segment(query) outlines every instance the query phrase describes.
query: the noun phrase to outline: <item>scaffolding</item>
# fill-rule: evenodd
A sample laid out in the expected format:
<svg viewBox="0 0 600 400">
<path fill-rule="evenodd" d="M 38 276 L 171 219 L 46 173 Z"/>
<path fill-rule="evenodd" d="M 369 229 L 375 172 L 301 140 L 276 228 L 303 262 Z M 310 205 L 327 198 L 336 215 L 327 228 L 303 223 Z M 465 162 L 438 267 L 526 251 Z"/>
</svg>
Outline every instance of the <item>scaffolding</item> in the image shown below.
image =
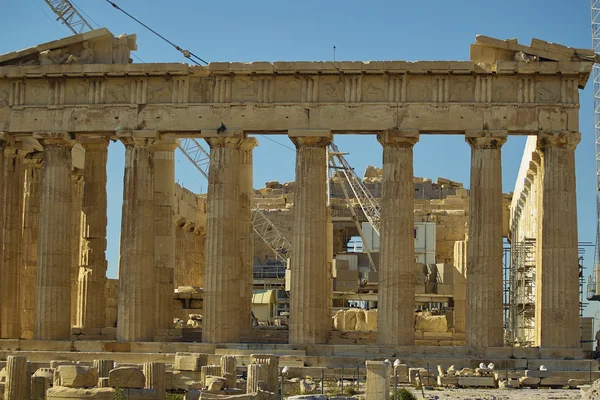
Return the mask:
<svg viewBox="0 0 600 400">
<path fill-rule="evenodd" d="M 505 249 L 505 289 L 504 293 L 505 311 L 505 325 L 507 342 L 512 345 L 527 346 L 532 346 L 534 342 L 535 314 L 535 254 L 536 240 L 526 237 L 523 241 L 514 241 L 510 244 L 510 248 Z"/>
</svg>

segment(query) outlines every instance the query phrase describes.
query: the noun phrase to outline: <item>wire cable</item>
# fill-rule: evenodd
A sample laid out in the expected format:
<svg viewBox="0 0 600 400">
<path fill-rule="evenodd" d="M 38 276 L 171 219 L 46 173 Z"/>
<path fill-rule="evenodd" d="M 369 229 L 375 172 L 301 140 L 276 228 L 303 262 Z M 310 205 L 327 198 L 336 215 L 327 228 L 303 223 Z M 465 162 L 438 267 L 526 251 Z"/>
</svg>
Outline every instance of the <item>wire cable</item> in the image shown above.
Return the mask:
<svg viewBox="0 0 600 400">
<path fill-rule="evenodd" d="M 104 0 L 111 5 L 116 9 L 120 11 L 159 37 L 172 46 L 177 50 L 181 52 L 184 56 L 197 65 L 202 65 L 191 57 L 193 57 L 204 63 L 208 65 L 208 62 L 197 56 L 193 53 L 188 50 L 183 49 L 163 36 L 153 29 L 121 8 L 113 2 L 109 0 Z"/>
<path fill-rule="evenodd" d="M 277 141 L 265 135 L 260 134 L 262 135 L 258 135 L 264 137 L 264 138 L 269 140 L 283 147 L 292 151 L 296 152 L 296 149 L 295 149 Z"/>
<path fill-rule="evenodd" d="M 46 17 L 52 24 L 52 25 L 59 33 L 64 34 L 57 26 L 54 19 L 51 18 L 40 6 L 35 0 L 30 0 Z"/>
</svg>

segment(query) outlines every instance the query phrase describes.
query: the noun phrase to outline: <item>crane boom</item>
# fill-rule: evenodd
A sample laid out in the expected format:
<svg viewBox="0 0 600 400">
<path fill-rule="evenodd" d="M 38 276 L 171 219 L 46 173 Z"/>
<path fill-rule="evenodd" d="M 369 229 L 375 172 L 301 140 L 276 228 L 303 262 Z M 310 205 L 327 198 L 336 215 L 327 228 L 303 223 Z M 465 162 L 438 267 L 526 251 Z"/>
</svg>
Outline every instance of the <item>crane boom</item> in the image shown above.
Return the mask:
<svg viewBox="0 0 600 400">
<path fill-rule="evenodd" d="M 74 34 L 80 34 L 87 30 L 93 30 L 93 28 L 78 11 L 70 1 L 66 0 L 44 0 L 52 10 L 58 17 L 57 20 L 61 21 L 62 24 L 67 26 Z"/>
<path fill-rule="evenodd" d="M 596 267 L 593 272 L 596 285 L 598 285 L 598 280 L 600 280 L 600 276 L 597 276 L 598 265 L 600 265 L 600 65 L 594 62 L 592 75 L 593 77 L 594 110 L 595 153 L 596 192 L 597 224 L 595 253 L 595 263 Z M 592 47 L 597 55 L 600 51 L 600 0 L 590 0 L 591 10 Z M 600 294 L 599 288 L 595 287 L 592 291 L 594 295 Z"/>
</svg>

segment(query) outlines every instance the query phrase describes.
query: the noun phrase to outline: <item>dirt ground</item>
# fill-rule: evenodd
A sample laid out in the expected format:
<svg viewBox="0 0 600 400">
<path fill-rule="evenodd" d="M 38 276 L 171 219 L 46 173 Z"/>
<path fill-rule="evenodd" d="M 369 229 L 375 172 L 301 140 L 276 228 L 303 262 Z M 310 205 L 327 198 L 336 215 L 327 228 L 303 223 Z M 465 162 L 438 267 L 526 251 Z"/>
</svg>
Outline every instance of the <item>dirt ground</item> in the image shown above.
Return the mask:
<svg viewBox="0 0 600 400">
<path fill-rule="evenodd" d="M 432 400 L 445 400 L 449 399 L 472 400 L 516 400 L 545 399 L 566 399 L 579 400 L 582 392 L 578 389 L 441 389 L 439 390 L 425 390 L 425 399 Z M 419 399 L 423 398 L 420 391 L 410 388 L 411 392 Z"/>
</svg>

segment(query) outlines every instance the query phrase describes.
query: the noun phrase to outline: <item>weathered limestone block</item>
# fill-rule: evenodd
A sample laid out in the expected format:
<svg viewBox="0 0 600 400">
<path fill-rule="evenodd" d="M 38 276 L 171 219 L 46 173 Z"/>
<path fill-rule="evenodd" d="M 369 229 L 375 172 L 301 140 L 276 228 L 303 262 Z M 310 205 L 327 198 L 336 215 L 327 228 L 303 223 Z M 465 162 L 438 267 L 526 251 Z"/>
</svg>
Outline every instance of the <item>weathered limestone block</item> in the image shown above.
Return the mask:
<svg viewBox="0 0 600 400">
<path fill-rule="evenodd" d="M 458 385 L 462 387 L 495 387 L 495 381 L 494 377 L 478 377 L 474 376 L 472 377 L 462 376 L 457 377 L 458 381 Z"/>
<path fill-rule="evenodd" d="M 344 330 L 356 330 L 356 326 L 357 314 L 358 310 L 354 309 L 348 309 L 350 310 L 345 310 L 344 317 Z"/>
<path fill-rule="evenodd" d="M 223 355 L 220 360 L 221 368 L 221 372 L 222 376 L 226 379 L 226 388 L 235 388 L 236 382 L 236 378 L 237 360 L 235 356 Z"/>
<path fill-rule="evenodd" d="M 274 393 L 277 398 L 279 391 L 279 386 L 278 382 L 279 378 L 279 356 L 274 355 L 260 354 L 251 354 L 251 364 L 260 364 L 268 366 L 267 379 L 267 390 Z"/>
<path fill-rule="evenodd" d="M 345 327 L 344 323 L 345 319 L 344 320 L 345 310 L 338 310 L 334 316 L 333 318 L 334 328 L 334 329 L 339 330 L 345 330 L 344 327 Z"/>
<path fill-rule="evenodd" d="M 249 364 L 248 367 L 246 393 L 255 393 L 259 390 L 261 383 L 267 384 L 269 376 L 269 369 L 268 365 L 262 364 Z"/>
<path fill-rule="evenodd" d="M 150 389 L 120 388 L 97 388 L 89 389 L 58 387 L 54 387 L 47 390 L 47 399 L 56 400 L 84 400 L 88 399 L 101 400 L 113 400 L 117 399 L 130 400 L 157 400 L 157 394 L 154 390 Z"/>
<path fill-rule="evenodd" d="M 71 333 L 71 263 L 72 259 L 71 238 L 72 229 L 71 222 L 72 211 L 71 206 L 71 169 L 72 165 L 71 152 L 73 142 L 68 134 L 57 133 L 34 135 L 44 145 L 41 189 L 38 240 L 36 302 L 34 338 L 40 340 L 69 340 Z"/>
<path fill-rule="evenodd" d="M 209 365 L 205 366 L 201 366 L 201 374 L 200 381 L 203 387 L 206 387 L 206 377 L 209 376 L 221 376 L 221 367 L 216 365 Z"/>
<path fill-rule="evenodd" d="M 97 387 L 98 377 L 98 372 L 96 368 L 77 365 L 64 365 L 57 368 L 54 373 L 54 386 L 60 386 L 78 388 Z"/>
<path fill-rule="evenodd" d="M 158 400 L 166 400 L 166 379 L 165 364 L 156 362 L 148 362 L 143 364 L 143 371 L 145 378 L 145 389 L 153 389 L 157 392 Z"/>
<path fill-rule="evenodd" d="M 331 142 L 332 136 L 331 131 L 323 130 L 295 131 L 289 130 L 288 134 L 296 147 L 296 185 L 292 242 L 292 248 L 301 250 L 292 252 L 291 259 L 289 339 L 289 344 L 306 344 L 327 343 L 331 325 L 329 311 L 329 303 L 331 287 L 329 280 L 327 249 L 327 229 L 328 213 L 326 201 L 326 188 L 327 171 L 326 146 Z"/>
<path fill-rule="evenodd" d="M 541 378 L 533 377 L 521 377 L 523 378 L 519 378 L 519 381 L 522 386 L 535 387 L 539 385 L 541 380 Z"/>
<path fill-rule="evenodd" d="M 419 133 L 415 131 L 385 131 L 377 135 L 383 147 L 383 168 L 381 210 L 381 233 L 378 302 L 378 324 L 377 345 L 414 345 L 414 305 L 415 295 L 414 266 L 414 198 L 413 169 L 413 146 L 418 142 Z"/>
<path fill-rule="evenodd" d="M 366 318 L 366 314 L 364 310 L 360 309 L 361 310 L 357 310 L 356 317 L 356 321 L 355 330 L 360 331 L 367 331 Z"/>
<path fill-rule="evenodd" d="M 502 233 L 502 186 L 501 147 L 506 141 L 506 131 L 479 131 L 475 132 L 466 132 L 466 141 L 471 145 L 471 188 L 469 222 L 469 240 L 467 248 L 467 288 L 466 339 L 467 345 L 478 347 L 502 347 L 504 342 L 503 320 Z"/>
<path fill-rule="evenodd" d="M 415 317 L 415 329 L 422 332 L 448 332 L 448 327 L 447 320 L 445 315 L 432 315 L 428 313 L 424 312 L 422 313 L 418 313 Z"/>
<path fill-rule="evenodd" d="M 5 386 L 5 393 L 4 400 L 30 400 L 30 366 L 25 357 L 8 356 L 7 361 L 7 374 Z"/>
<path fill-rule="evenodd" d="M 109 376 L 109 386 L 113 388 L 136 388 L 143 389 L 145 385 L 145 377 L 143 373 L 139 368 L 131 367 L 119 367 L 110 371 Z"/>
<path fill-rule="evenodd" d="M 366 400 L 373 400 L 390 399 L 390 378 L 391 366 L 389 362 L 371 361 L 366 361 L 365 363 L 367 372 L 366 381 Z"/>
<path fill-rule="evenodd" d="M 174 370 L 185 371 L 200 371 L 202 366 L 207 365 L 208 361 L 208 355 L 199 353 L 176 353 L 175 358 L 174 366 Z"/>
<path fill-rule="evenodd" d="M 225 386 L 226 382 L 225 378 L 221 377 L 213 376 L 208 375 L 210 376 L 207 376 L 205 382 L 205 387 L 206 385 L 208 391 L 218 391 L 222 390 Z"/>
<path fill-rule="evenodd" d="M 394 376 L 395 380 L 397 376 L 398 382 L 399 383 L 409 383 L 409 379 L 408 368 L 406 364 L 401 364 L 396 367 L 394 367 Z"/>
<path fill-rule="evenodd" d="M 98 376 L 100 377 L 104 377 L 108 378 L 110 372 L 114 367 L 114 361 L 112 360 L 94 360 L 93 365 L 97 370 L 98 372 Z"/>
<path fill-rule="evenodd" d="M 365 330 L 370 331 L 377 331 L 378 327 L 377 322 L 377 311 L 376 309 L 373 309 L 365 311 L 365 319 L 366 317 L 365 326 Z"/>
<path fill-rule="evenodd" d="M 36 400 L 44 400 L 46 396 L 46 392 L 50 385 L 48 381 L 42 376 L 37 376 L 33 375 L 31 378 L 30 389 L 31 387 L 31 399 Z"/>
</svg>

